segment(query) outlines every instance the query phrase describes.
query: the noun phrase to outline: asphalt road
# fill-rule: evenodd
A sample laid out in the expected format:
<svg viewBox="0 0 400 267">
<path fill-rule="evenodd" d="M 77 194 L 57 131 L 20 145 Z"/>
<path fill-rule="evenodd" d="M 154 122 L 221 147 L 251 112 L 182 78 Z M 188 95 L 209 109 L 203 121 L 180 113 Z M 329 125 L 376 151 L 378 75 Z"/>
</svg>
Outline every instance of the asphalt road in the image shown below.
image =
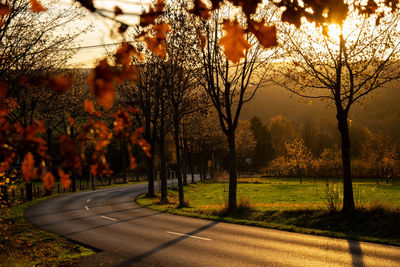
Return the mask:
<svg viewBox="0 0 400 267">
<path fill-rule="evenodd" d="M 158 213 L 138 206 L 135 202 L 135 198 L 146 191 L 146 184 L 135 185 L 62 195 L 42 202 L 26 210 L 25 217 L 34 224 L 48 231 L 53 232 L 98 249 L 100 252 L 81 261 L 78 265 L 91 266 L 253 266 L 400 266 L 400 248 L 369 243 L 301 234 L 275 230 L 217 222 Z"/>
</svg>

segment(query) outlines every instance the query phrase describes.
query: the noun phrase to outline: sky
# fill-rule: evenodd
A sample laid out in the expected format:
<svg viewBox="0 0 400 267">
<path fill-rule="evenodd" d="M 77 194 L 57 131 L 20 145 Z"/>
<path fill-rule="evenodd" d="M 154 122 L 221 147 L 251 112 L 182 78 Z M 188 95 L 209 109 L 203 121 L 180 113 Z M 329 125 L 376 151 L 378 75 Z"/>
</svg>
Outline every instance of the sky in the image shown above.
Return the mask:
<svg viewBox="0 0 400 267">
<path fill-rule="evenodd" d="M 117 46 L 109 44 L 121 42 L 120 38 L 111 36 L 112 29 L 116 29 L 116 26 L 114 22 L 103 18 L 98 15 L 90 13 L 81 7 L 80 10 L 85 14 L 82 18 L 69 24 L 68 28 L 72 31 L 88 29 L 88 25 L 92 25 L 87 32 L 80 36 L 72 47 L 81 47 L 68 63 L 73 67 L 93 67 L 97 61 L 105 55 L 106 51 L 105 47 L 92 47 L 106 44 L 109 51 L 115 50 Z M 143 9 L 148 10 L 151 0 L 121 0 L 117 1 L 109 0 L 94 0 L 95 7 L 112 11 L 116 5 L 122 9 L 126 13 L 130 13 L 135 14 L 140 13 Z M 138 23 L 138 16 L 132 15 L 128 15 L 126 16 L 119 16 L 118 19 L 132 25 Z M 59 0 L 59 3 L 57 3 L 60 7 L 64 7 L 72 5 L 80 5 L 71 0 Z M 43 6 L 50 7 L 51 0 L 42 0 Z"/>
</svg>

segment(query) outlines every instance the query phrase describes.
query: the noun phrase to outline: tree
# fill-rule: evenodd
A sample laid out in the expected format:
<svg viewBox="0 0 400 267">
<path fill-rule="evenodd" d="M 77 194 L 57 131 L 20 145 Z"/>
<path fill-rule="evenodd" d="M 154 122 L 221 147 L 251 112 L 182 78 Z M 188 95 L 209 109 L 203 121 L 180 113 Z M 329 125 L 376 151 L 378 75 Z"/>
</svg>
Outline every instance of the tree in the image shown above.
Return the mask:
<svg viewBox="0 0 400 267">
<path fill-rule="evenodd" d="M 272 146 L 275 157 L 283 156 L 285 153 L 285 143 L 291 142 L 299 137 L 299 133 L 296 131 L 295 126 L 291 120 L 282 115 L 278 115 L 270 119 L 270 121 L 268 124 L 268 129 L 270 133 Z"/>
<path fill-rule="evenodd" d="M 268 130 L 266 125 L 264 125 L 259 117 L 255 116 L 250 120 L 251 125 L 250 129 L 256 142 L 256 144 L 252 161 L 253 161 L 253 167 L 258 171 L 268 163 L 272 158 L 272 153 L 273 153 L 271 140 L 271 136 Z"/>
<path fill-rule="evenodd" d="M 182 119 L 189 109 L 194 107 L 190 102 L 195 100 L 194 96 L 196 68 L 195 54 L 194 51 L 197 40 L 196 32 L 191 27 L 191 22 L 189 19 L 189 15 L 184 8 L 185 1 L 179 1 L 170 6 L 168 4 L 165 17 L 172 29 L 166 40 L 166 49 L 168 56 L 163 63 L 163 80 L 169 102 L 172 106 L 175 149 L 176 159 L 176 171 L 178 183 L 179 207 L 185 206 L 183 187 L 183 181 L 187 182 L 186 173 L 182 174 L 183 149 L 181 143 L 181 134 L 182 129 L 181 125 Z M 185 174 L 185 179 L 182 178 Z"/>
<path fill-rule="evenodd" d="M 286 55 L 286 62 L 279 65 L 278 72 L 285 78 L 277 82 L 299 96 L 314 99 L 321 99 L 333 105 L 336 110 L 336 117 L 341 138 L 344 195 L 342 212 L 349 212 L 355 209 L 354 205 L 351 172 L 351 164 L 349 126 L 349 113 L 352 106 L 363 100 L 365 96 L 400 77 L 398 71 L 400 62 L 397 55 L 400 43 L 399 34 L 397 28 L 398 14 L 384 10 L 384 15 L 369 15 L 358 8 L 357 0 L 354 6 L 346 4 L 346 10 L 339 21 L 333 21 L 333 25 L 324 27 L 320 30 L 316 29 L 310 24 L 305 24 L 301 27 L 295 28 L 282 24 L 280 28 L 282 32 L 280 40 L 281 46 Z M 372 2 L 377 7 L 374 1 L 368 1 L 368 7 Z"/>
<path fill-rule="evenodd" d="M 302 179 L 305 175 L 307 169 L 310 168 L 312 159 L 312 154 L 308 147 L 304 143 L 303 139 L 297 139 L 291 142 L 286 142 L 285 145 L 286 153 L 285 158 L 287 162 L 287 166 L 293 173 L 297 176 L 302 184 Z"/>
<path fill-rule="evenodd" d="M 199 61 L 202 72 L 200 83 L 208 95 L 218 115 L 221 128 L 227 139 L 229 150 L 229 191 L 228 210 L 233 212 L 236 208 L 237 172 L 236 146 L 235 135 L 238 124 L 240 115 L 243 105 L 252 99 L 264 78 L 265 72 L 259 72 L 260 68 L 264 66 L 268 60 L 262 54 L 265 50 L 264 45 L 267 47 L 276 45 L 273 39 L 268 43 L 262 45 L 253 34 L 245 34 L 237 20 L 231 22 L 225 18 L 223 12 L 215 12 L 208 21 L 202 21 L 199 28 L 200 40 Z M 244 58 L 240 60 L 241 56 L 237 57 L 230 54 L 233 40 L 236 40 L 241 45 L 239 49 Z M 221 38 L 222 30 L 226 31 L 227 35 Z M 218 45 L 225 46 L 223 51 Z M 265 19 L 260 23 L 264 27 Z M 224 52 L 229 55 L 228 57 L 224 57 Z"/>
<path fill-rule="evenodd" d="M 71 84 L 70 79 L 59 74 L 59 69 L 66 66 L 65 62 L 74 53 L 70 43 L 80 35 L 82 31 L 73 32 L 67 35 L 59 33 L 64 26 L 82 15 L 74 8 L 63 8 L 51 11 L 47 14 L 37 12 L 41 8 L 32 6 L 27 0 L 10 0 L 1 3 L 1 7 L 8 6 L 7 14 L 2 13 L 0 31 L 0 81 L 7 83 L 7 90 L 2 89 L 1 98 L 5 97 L 9 100 L 15 101 L 16 105 L 10 111 L 7 118 L 10 123 L 20 123 L 23 128 L 33 124 L 41 112 L 58 103 L 58 90 L 63 89 Z M 31 181 L 27 179 L 26 187 L 27 199 L 32 200 L 32 186 Z M 19 159 L 25 158 L 27 151 L 20 151 Z M 3 101 L 2 106 L 7 105 Z M 65 82 L 62 87 L 61 82 Z"/>
</svg>

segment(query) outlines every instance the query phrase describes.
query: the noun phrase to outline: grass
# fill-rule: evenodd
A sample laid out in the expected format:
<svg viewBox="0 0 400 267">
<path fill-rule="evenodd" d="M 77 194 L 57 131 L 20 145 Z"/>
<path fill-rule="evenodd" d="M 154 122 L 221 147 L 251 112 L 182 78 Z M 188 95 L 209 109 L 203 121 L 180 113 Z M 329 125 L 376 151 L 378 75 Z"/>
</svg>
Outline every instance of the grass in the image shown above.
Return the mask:
<svg viewBox="0 0 400 267">
<path fill-rule="evenodd" d="M 181 215 L 271 228 L 336 237 L 396 245 L 400 245 L 400 189 L 400 185 L 378 184 L 374 181 L 359 181 L 354 184 L 355 196 L 358 210 L 350 216 L 335 212 L 328 211 L 325 201 L 326 181 L 322 181 L 315 183 L 313 179 L 307 179 L 301 184 L 295 179 L 257 178 L 252 181 L 240 180 L 238 187 L 238 210 L 234 213 L 227 213 L 226 208 L 228 189 L 228 183 L 206 182 L 185 186 L 185 201 L 189 202 L 189 207 L 177 209 L 177 191 L 169 190 L 169 198 L 170 204 L 164 205 L 157 205 L 158 198 L 150 199 L 142 196 L 137 199 L 138 203 L 149 208 L 164 212 Z"/>
<path fill-rule="evenodd" d="M 48 197 L 42 198 L 6 209 L 0 210 L 0 266 L 57 266 L 68 263 L 72 259 L 93 254 L 94 251 L 66 239 L 56 234 L 46 232 L 34 226 L 26 220 L 23 215 L 26 208 L 32 206 L 41 201 L 50 198 Z"/>
</svg>

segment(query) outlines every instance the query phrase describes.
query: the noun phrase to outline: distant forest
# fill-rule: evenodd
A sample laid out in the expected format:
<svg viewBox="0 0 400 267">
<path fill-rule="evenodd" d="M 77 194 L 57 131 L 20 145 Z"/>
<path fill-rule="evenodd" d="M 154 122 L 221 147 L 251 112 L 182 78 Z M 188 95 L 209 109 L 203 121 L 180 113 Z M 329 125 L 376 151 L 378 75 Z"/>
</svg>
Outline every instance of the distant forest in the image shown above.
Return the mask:
<svg viewBox="0 0 400 267">
<path fill-rule="evenodd" d="M 244 106 L 241 118 L 243 120 L 249 120 L 254 116 L 258 116 L 266 124 L 271 118 L 279 115 L 283 115 L 296 124 L 311 123 L 318 127 L 326 127 L 333 128 L 337 131 L 336 126 L 335 111 L 333 106 L 329 106 L 318 100 L 313 100 L 311 104 L 306 99 L 295 96 L 291 93 L 280 87 L 272 84 L 260 88 L 252 101 Z M 352 126 L 359 127 L 366 127 L 374 132 L 380 131 L 394 139 L 400 138 L 400 85 L 393 85 L 392 87 L 379 89 L 368 97 L 366 102 L 361 106 L 356 106 L 350 111 L 350 115 L 352 122 Z"/>
</svg>

